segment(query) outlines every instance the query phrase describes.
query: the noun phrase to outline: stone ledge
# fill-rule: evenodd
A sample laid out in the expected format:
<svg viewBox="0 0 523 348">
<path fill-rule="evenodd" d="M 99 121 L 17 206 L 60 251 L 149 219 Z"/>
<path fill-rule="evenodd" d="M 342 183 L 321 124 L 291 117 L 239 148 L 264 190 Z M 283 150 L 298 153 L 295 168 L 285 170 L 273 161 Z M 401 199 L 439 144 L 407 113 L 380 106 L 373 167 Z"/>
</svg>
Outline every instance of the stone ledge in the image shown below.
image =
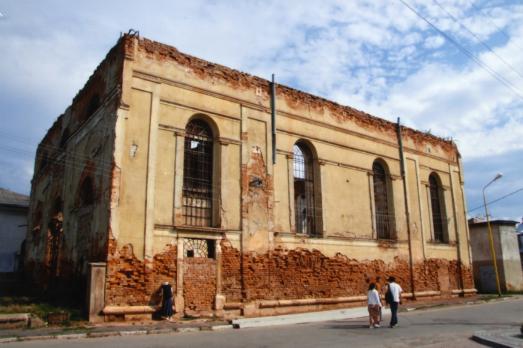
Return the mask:
<svg viewBox="0 0 523 348">
<path fill-rule="evenodd" d="M 354 296 L 352 297 L 329 298 L 315 299 L 305 299 L 283 300 L 264 300 L 259 302 L 259 308 L 285 307 L 294 306 L 316 305 L 325 304 L 334 304 L 352 302 L 358 302 L 367 300 L 367 296 Z"/>
<path fill-rule="evenodd" d="M 107 306 L 102 310 L 103 314 L 108 315 L 116 315 L 137 314 L 151 314 L 155 312 L 156 308 L 149 306 Z"/>
<path fill-rule="evenodd" d="M 452 290 L 452 294 L 469 294 L 473 294 L 477 293 L 477 289 L 473 288 L 469 289 L 458 289 Z"/>
</svg>

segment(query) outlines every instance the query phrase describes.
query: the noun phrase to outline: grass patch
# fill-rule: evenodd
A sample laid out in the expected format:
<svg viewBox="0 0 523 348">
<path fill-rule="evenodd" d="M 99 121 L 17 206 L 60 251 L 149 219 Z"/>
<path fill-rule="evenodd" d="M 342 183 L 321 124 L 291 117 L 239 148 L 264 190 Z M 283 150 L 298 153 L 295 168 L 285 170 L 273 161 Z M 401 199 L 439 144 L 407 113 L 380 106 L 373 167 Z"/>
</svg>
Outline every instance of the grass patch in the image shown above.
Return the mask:
<svg viewBox="0 0 523 348">
<path fill-rule="evenodd" d="M 69 313 L 70 321 L 63 323 L 66 327 L 76 322 L 84 320 L 80 309 L 71 306 L 52 303 L 51 302 L 34 297 L 22 296 L 0 296 L 0 314 L 25 313 L 31 313 L 46 321 L 48 313 L 63 312 Z"/>
</svg>

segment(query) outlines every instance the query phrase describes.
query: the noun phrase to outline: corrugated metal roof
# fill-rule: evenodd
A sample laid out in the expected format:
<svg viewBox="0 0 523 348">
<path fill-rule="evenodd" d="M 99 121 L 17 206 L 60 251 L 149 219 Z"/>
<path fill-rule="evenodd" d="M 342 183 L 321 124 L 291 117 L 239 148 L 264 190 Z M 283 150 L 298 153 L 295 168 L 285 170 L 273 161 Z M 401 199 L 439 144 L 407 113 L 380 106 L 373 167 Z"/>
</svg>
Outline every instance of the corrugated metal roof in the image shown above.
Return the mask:
<svg viewBox="0 0 523 348">
<path fill-rule="evenodd" d="M 6 189 L 0 188 L 0 205 L 8 205 L 24 207 L 28 207 L 29 205 L 29 196 L 17 193 Z"/>
</svg>

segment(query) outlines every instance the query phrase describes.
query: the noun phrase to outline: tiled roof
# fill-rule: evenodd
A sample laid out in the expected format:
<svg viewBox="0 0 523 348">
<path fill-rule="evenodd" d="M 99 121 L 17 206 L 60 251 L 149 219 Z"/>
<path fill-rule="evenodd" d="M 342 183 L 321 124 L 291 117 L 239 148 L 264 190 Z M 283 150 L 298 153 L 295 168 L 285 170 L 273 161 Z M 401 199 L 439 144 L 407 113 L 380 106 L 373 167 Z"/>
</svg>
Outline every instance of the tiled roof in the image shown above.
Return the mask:
<svg viewBox="0 0 523 348">
<path fill-rule="evenodd" d="M 8 205 L 24 207 L 28 207 L 29 205 L 29 196 L 17 193 L 6 189 L 0 188 L 0 205 Z"/>
</svg>

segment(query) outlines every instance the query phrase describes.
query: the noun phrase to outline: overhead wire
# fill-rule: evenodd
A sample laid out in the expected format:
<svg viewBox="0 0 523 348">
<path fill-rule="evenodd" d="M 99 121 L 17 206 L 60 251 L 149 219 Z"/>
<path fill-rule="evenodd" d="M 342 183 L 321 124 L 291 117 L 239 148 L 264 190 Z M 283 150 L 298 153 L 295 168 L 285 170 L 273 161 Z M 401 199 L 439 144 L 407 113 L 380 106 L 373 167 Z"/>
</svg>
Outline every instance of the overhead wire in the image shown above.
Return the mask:
<svg viewBox="0 0 523 348">
<path fill-rule="evenodd" d="M 496 28 L 498 32 L 502 33 L 504 37 L 508 40 L 511 40 L 512 38 L 504 29 L 496 24 L 492 19 L 490 15 L 486 14 L 487 19 L 490 23 L 492 25 Z M 477 12 L 481 12 L 485 13 L 486 12 L 479 8 L 474 4 L 474 1 L 471 1 L 470 4 Z M 523 47 L 518 44 L 515 42 L 512 43 L 519 49 L 523 51 Z"/>
<path fill-rule="evenodd" d="M 490 45 L 485 42 L 476 34 L 458 19 L 442 6 L 438 0 L 433 0 L 434 3 L 450 17 L 453 21 L 457 23 L 463 28 L 471 35 L 484 47 L 488 50 L 494 55 L 506 66 L 511 70 L 516 73 L 519 77 L 523 79 L 523 74 L 520 73 L 513 65 L 508 62 L 502 57 L 496 53 Z"/>
<path fill-rule="evenodd" d="M 466 48 L 444 31 L 431 22 L 431 21 L 410 5 L 404 0 L 397 0 L 399 1 L 412 12 L 426 23 L 441 35 L 448 41 L 458 48 L 460 51 L 472 60 L 479 66 L 493 77 L 499 82 L 512 91 L 517 97 L 523 101 L 523 96 L 519 90 L 509 81 L 507 80 L 493 69 L 487 64 L 482 61 Z"/>
<path fill-rule="evenodd" d="M 486 203 L 487 206 L 500 201 L 519 192 L 523 191 L 523 188 L 520 188 L 507 194 L 496 199 Z M 469 212 L 466 213 L 470 213 L 471 212 L 485 207 L 485 204 L 483 204 L 481 205 L 467 211 Z"/>
</svg>

